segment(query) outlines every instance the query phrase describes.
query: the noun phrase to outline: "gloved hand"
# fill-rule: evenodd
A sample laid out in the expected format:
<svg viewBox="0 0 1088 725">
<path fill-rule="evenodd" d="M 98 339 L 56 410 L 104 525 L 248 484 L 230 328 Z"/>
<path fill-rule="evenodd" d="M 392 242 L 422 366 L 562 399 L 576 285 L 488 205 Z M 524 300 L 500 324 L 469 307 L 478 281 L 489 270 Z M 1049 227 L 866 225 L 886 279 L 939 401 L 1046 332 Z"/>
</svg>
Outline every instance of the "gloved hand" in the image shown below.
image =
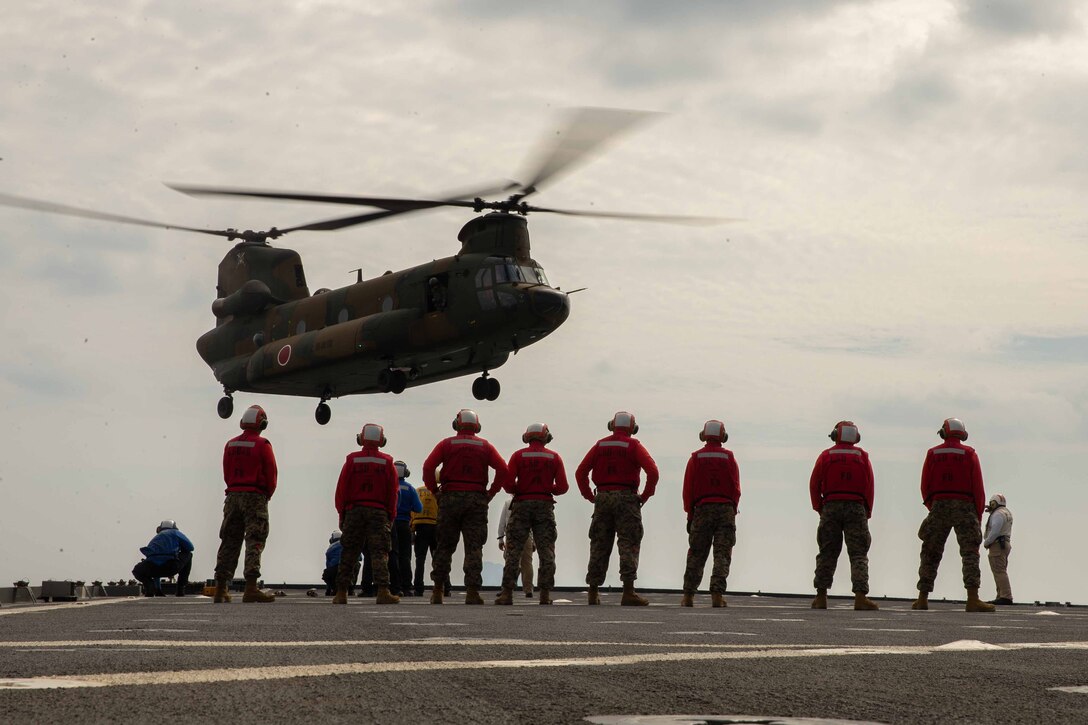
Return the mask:
<svg viewBox="0 0 1088 725">
<path fill-rule="evenodd" d="M 504 539 L 499 539 L 498 542 L 498 547 L 500 551 L 505 551 L 505 544 Z"/>
</svg>

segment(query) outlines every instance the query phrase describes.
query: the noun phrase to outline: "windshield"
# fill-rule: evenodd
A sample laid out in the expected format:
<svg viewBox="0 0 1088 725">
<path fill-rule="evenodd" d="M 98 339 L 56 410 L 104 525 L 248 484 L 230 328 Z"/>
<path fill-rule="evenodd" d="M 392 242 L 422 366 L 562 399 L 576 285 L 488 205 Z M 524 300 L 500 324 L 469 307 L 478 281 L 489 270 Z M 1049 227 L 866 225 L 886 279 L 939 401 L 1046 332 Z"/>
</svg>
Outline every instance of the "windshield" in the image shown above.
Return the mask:
<svg viewBox="0 0 1088 725">
<path fill-rule="evenodd" d="M 548 286 L 548 281 L 543 269 L 539 266 L 519 265 L 509 261 L 495 266 L 495 280 L 496 284 L 508 282 L 522 282 L 532 284 L 540 284 Z"/>
</svg>

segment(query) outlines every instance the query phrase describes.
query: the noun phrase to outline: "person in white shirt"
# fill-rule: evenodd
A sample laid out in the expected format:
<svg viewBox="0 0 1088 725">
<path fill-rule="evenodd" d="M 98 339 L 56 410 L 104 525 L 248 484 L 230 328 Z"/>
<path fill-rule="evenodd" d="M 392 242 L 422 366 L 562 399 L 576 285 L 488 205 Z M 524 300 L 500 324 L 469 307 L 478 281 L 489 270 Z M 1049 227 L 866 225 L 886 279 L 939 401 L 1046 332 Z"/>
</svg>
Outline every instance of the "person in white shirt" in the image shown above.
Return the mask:
<svg viewBox="0 0 1088 725">
<path fill-rule="evenodd" d="M 531 532 L 521 553 L 520 562 L 521 577 L 524 593 L 527 598 L 533 597 L 533 554 L 535 547 Z M 508 523 L 511 500 L 507 500 L 504 504 L 500 517 L 498 527 L 498 546 L 501 551 L 505 551 L 505 543 L 506 531 Z"/>
<path fill-rule="evenodd" d="M 1000 605 L 1013 605 L 1011 585 L 1007 570 L 1009 556 L 1011 552 L 1011 535 L 1013 520 L 1012 514 L 1006 506 L 1006 498 L 998 493 L 991 496 L 986 510 L 990 513 L 986 523 L 983 545 L 987 550 L 990 567 L 996 584 L 997 598 L 990 603 Z"/>
</svg>

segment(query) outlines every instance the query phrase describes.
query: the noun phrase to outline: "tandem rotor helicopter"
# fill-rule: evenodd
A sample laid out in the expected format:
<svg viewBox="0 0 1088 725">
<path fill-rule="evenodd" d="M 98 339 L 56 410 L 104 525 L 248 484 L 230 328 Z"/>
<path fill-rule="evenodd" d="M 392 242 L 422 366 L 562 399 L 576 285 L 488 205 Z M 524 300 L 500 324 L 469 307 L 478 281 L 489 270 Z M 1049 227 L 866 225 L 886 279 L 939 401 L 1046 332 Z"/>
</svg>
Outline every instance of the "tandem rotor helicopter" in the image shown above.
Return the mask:
<svg viewBox="0 0 1088 725">
<path fill-rule="evenodd" d="M 211 304 L 217 326 L 197 339 L 196 348 L 225 391 L 217 406 L 219 417 L 232 417 L 234 392 L 317 397 L 315 420 L 323 426 L 332 418 L 328 400 L 347 395 L 383 392 L 399 394 L 407 388 L 479 373 L 471 388 L 476 400 L 497 400 L 501 384 L 489 373 L 506 362 L 509 355 L 548 336 L 566 320 L 570 312 L 569 293 L 550 285 L 542 266 L 532 258 L 526 217 L 530 212 L 679 223 L 715 223 L 728 220 L 719 218 L 576 211 L 531 206 L 524 201 L 544 183 L 582 159 L 609 139 L 653 114 L 615 109 L 584 108 L 572 110 L 565 128 L 541 152 L 527 182 L 428 200 L 168 185 L 192 196 L 223 196 L 365 206 L 381 210 L 267 231 L 216 230 L 181 226 L 1 194 L 0 204 L 78 217 L 221 236 L 237 243 L 218 264 L 217 299 Z M 398 215 L 443 206 L 469 208 L 478 215 L 462 227 L 457 238 L 462 247 L 455 255 L 363 281 L 338 289 L 309 290 L 300 256 L 293 250 L 271 246 L 268 242 L 292 232 L 337 230 Z M 510 194 L 504 200 L 484 200 L 493 194 Z"/>
</svg>

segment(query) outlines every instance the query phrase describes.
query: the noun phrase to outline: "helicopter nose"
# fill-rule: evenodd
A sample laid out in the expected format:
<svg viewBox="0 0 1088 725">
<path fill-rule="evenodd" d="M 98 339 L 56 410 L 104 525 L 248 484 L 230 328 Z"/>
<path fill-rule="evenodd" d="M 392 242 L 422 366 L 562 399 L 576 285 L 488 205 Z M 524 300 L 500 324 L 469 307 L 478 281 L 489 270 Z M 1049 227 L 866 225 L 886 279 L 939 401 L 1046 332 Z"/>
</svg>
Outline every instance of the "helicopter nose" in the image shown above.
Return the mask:
<svg viewBox="0 0 1088 725">
<path fill-rule="evenodd" d="M 538 315 L 551 323 L 553 327 L 557 327 L 565 321 L 569 315 L 570 311 L 569 297 L 564 293 L 556 290 L 545 288 L 539 288 L 532 291 L 531 302 L 533 311 Z"/>
</svg>

